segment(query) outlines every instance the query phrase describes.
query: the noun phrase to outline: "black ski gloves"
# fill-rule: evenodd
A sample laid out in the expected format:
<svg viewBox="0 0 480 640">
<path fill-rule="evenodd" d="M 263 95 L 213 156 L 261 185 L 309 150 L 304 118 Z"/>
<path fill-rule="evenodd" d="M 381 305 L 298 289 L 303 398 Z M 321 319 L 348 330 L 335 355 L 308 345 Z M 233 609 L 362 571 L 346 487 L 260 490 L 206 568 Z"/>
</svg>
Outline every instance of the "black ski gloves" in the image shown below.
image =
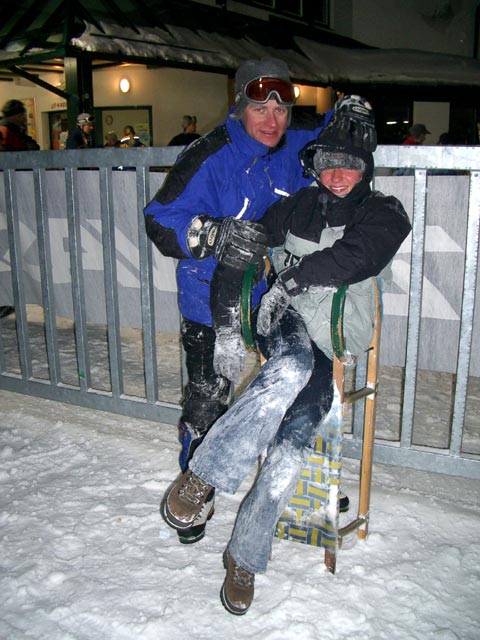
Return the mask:
<svg viewBox="0 0 480 640">
<path fill-rule="evenodd" d="M 375 126 L 374 112 L 369 102 L 357 95 L 348 95 L 337 101 L 333 118 L 327 126 L 325 130 L 335 133 L 339 144 L 341 145 L 345 142 L 361 148 L 368 152 L 374 152 L 377 146 L 377 136 Z"/>
<path fill-rule="evenodd" d="M 260 264 L 266 254 L 266 245 L 267 239 L 260 224 L 245 220 L 239 220 L 230 217 L 215 219 L 205 215 L 201 215 L 195 218 L 188 229 L 187 236 L 188 245 L 193 257 L 197 259 L 202 259 L 212 255 L 216 258 L 219 263 L 245 272 L 251 264 Z"/>
</svg>

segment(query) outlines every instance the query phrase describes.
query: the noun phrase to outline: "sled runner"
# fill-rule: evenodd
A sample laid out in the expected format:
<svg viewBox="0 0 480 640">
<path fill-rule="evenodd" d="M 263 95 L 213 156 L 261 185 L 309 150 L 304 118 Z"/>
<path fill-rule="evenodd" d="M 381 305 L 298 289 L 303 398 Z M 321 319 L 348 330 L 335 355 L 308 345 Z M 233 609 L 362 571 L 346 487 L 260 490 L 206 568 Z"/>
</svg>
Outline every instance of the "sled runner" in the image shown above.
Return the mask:
<svg viewBox="0 0 480 640">
<path fill-rule="evenodd" d="M 358 538 L 365 538 L 368 533 L 375 422 L 381 324 L 381 293 L 377 278 L 372 278 L 375 295 L 375 320 L 373 336 L 366 357 L 365 386 L 347 393 L 345 389 L 345 366 L 351 357 L 346 354 L 343 330 L 343 316 L 347 287 L 340 287 L 333 298 L 331 321 L 332 330 L 334 397 L 331 409 L 320 427 L 315 448 L 302 472 L 295 492 L 278 522 L 276 533 L 278 538 L 325 548 L 325 565 L 330 572 L 335 573 L 337 553 L 345 536 L 356 531 Z M 358 511 L 356 517 L 343 526 L 339 527 L 339 487 L 341 482 L 344 414 L 347 405 L 364 400 L 363 440 L 359 484 Z M 242 294 L 242 330 L 246 344 L 252 348 L 255 343 L 250 323 L 250 296 L 253 274 L 246 272 Z"/>
</svg>

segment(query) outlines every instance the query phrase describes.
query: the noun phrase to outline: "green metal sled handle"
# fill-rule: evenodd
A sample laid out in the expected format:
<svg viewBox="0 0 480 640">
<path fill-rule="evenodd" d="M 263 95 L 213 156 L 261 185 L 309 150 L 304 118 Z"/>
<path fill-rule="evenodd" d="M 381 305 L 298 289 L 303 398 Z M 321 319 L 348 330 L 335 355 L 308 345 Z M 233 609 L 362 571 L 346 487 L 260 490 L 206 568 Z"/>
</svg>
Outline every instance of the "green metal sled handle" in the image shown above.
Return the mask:
<svg viewBox="0 0 480 640">
<path fill-rule="evenodd" d="M 251 350 L 256 350 L 256 342 L 253 333 L 251 321 L 251 302 L 253 286 L 256 270 L 256 266 L 251 264 L 244 274 L 242 282 L 241 299 L 240 312 L 241 328 L 243 339 L 247 348 Z"/>
<path fill-rule="evenodd" d="M 343 360 L 345 352 L 345 342 L 343 330 L 343 320 L 345 303 L 348 286 L 345 285 L 338 288 L 333 297 L 331 315 L 331 334 L 332 348 L 335 355 L 339 360 Z M 256 350 L 256 344 L 252 329 L 251 318 L 251 297 L 256 269 L 255 265 L 251 265 L 244 274 L 242 282 L 241 299 L 241 328 L 242 334 L 246 347 L 251 350 Z"/>
<path fill-rule="evenodd" d="M 345 354 L 345 343 L 343 327 L 345 301 L 348 287 L 346 284 L 338 288 L 333 297 L 331 313 L 331 336 L 332 348 L 335 356 L 341 361 L 343 361 Z"/>
</svg>

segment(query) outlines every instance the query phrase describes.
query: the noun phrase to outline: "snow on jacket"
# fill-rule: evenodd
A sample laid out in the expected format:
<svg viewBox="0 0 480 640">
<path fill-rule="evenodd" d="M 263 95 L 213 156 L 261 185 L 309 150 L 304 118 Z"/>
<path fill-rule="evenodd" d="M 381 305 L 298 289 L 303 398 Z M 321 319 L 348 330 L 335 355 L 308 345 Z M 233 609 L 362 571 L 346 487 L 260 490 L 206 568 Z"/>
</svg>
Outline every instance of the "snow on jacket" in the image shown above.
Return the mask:
<svg viewBox="0 0 480 640">
<path fill-rule="evenodd" d="M 218 263 L 212 256 L 199 261 L 191 257 L 187 243 L 187 231 L 193 219 L 202 213 L 215 218 L 232 217 L 257 220 L 264 215 L 266 209 L 279 198 L 294 193 L 311 182 L 303 177 L 297 154 L 305 144 L 316 136 L 322 128 L 318 122 L 308 130 L 288 129 L 280 144 L 272 149 L 253 139 L 245 130 L 241 121 L 228 119 L 207 134 L 191 144 L 181 155 L 152 201 L 145 208 L 147 234 L 164 255 L 179 259 L 177 270 L 177 281 L 180 313 L 186 318 L 211 327 L 212 321 L 210 306 L 210 285 L 213 274 Z M 266 286 L 261 284 L 256 287 L 254 297 L 257 301 Z M 331 115 L 327 114 L 326 123 Z"/>
<path fill-rule="evenodd" d="M 9 122 L 5 120 L 0 120 L 0 151 L 20 151 L 39 150 L 40 148 L 37 142 L 31 137 L 21 128 L 12 122 Z"/>
</svg>

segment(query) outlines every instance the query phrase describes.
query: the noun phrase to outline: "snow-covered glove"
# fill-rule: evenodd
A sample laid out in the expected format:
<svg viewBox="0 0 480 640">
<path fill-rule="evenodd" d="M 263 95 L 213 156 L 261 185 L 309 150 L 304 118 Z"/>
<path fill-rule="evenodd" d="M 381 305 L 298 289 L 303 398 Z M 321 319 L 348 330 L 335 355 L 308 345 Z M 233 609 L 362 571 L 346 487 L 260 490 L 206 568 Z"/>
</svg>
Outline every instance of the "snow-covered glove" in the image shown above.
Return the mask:
<svg viewBox="0 0 480 640">
<path fill-rule="evenodd" d="M 266 336 L 270 334 L 282 317 L 290 303 L 291 298 L 306 291 L 308 289 L 297 281 L 299 270 L 299 262 L 297 264 L 281 271 L 278 275 L 277 279 L 271 288 L 262 298 L 257 318 L 257 332 L 261 335 Z"/>
<path fill-rule="evenodd" d="M 348 95 L 336 102 L 335 107 L 334 116 L 326 128 L 330 131 L 335 133 L 339 143 L 348 142 L 369 152 L 375 151 L 377 144 L 377 136 L 375 126 L 374 112 L 369 102 L 360 96 L 356 95 Z"/>
<path fill-rule="evenodd" d="M 281 282 L 277 280 L 268 292 L 266 292 L 262 298 L 257 318 L 257 331 L 260 335 L 265 336 L 269 335 L 281 319 L 289 305 L 291 297 L 287 292 Z"/>
<path fill-rule="evenodd" d="M 260 264 L 267 252 L 266 247 L 267 240 L 261 226 L 257 223 L 246 220 L 238 220 L 231 217 L 216 219 L 202 214 L 193 220 L 187 232 L 187 243 L 194 258 L 201 259 L 213 255 L 219 263 L 245 272 L 251 264 Z"/>
<path fill-rule="evenodd" d="M 235 384 L 239 383 L 241 373 L 244 367 L 246 351 L 245 345 L 239 327 L 227 326 L 223 326 L 216 329 L 214 351 L 214 369 L 217 375 L 221 375 L 228 379 Z"/>
</svg>

